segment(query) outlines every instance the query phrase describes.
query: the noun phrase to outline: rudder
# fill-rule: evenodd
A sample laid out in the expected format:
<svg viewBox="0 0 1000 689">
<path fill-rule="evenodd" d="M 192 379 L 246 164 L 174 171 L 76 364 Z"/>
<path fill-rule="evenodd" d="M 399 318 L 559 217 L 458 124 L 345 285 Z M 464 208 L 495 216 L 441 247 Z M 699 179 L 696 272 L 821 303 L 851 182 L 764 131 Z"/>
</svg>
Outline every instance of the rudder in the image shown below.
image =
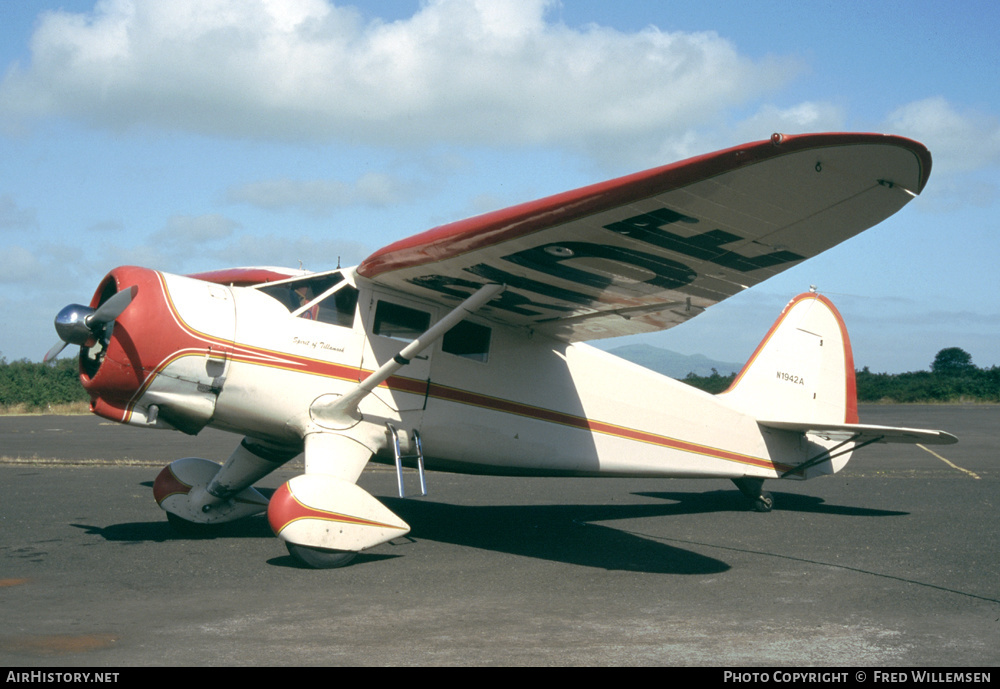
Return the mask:
<svg viewBox="0 0 1000 689">
<path fill-rule="evenodd" d="M 719 396 L 736 409 L 760 419 L 783 420 L 792 422 L 841 424 L 858 422 L 855 373 L 851 344 L 842 317 L 829 299 L 817 293 L 812 292 L 799 295 L 788 304 L 727 391 Z"/>
</svg>

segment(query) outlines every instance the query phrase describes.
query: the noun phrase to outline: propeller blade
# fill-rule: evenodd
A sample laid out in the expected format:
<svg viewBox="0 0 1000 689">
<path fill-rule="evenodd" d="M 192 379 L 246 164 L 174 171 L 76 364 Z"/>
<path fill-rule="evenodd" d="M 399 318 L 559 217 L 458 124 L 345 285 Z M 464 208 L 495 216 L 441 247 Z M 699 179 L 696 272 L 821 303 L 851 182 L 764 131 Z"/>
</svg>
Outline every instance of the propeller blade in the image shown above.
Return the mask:
<svg viewBox="0 0 1000 689">
<path fill-rule="evenodd" d="M 105 324 L 114 320 L 127 308 L 136 295 L 138 290 L 137 286 L 133 286 L 127 290 L 120 291 L 106 301 L 91 315 L 85 320 L 89 328 L 93 324 Z"/>
<path fill-rule="evenodd" d="M 60 341 L 47 352 L 43 359 L 43 363 L 47 364 L 53 362 L 54 360 L 68 344 L 68 342 Z"/>
<path fill-rule="evenodd" d="M 85 345 L 91 338 L 100 337 L 107 334 L 104 326 L 114 322 L 129 305 L 138 293 L 138 286 L 132 286 L 113 295 L 95 310 L 87 306 L 76 304 L 71 304 L 63 308 L 55 318 L 55 326 L 61 342 L 51 348 L 43 360 L 46 363 L 54 359 L 67 344 Z"/>
</svg>

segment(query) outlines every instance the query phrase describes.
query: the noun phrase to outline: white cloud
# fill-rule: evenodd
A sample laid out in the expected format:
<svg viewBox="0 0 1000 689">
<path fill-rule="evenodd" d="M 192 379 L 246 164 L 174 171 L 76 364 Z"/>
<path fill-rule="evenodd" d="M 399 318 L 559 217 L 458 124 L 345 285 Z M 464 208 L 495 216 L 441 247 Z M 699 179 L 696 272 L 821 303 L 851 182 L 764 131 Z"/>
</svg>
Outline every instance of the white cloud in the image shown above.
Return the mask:
<svg viewBox="0 0 1000 689">
<path fill-rule="evenodd" d="M 199 216 L 178 215 L 171 216 L 168 220 L 166 226 L 153 235 L 153 240 L 158 243 L 163 242 L 172 246 L 179 245 L 189 247 L 230 237 L 240 226 L 238 222 L 218 214 L 207 214 Z"/>
<path fill-rule="evenodd" d="M 399 179 L 388 174 L 366 173 L 353 183 L 348 183 L 337 180 L 299 180 L 283 179 L 267 180 L 239 185 L 227 190 L 226 199 L 231 202 L 241 203 L 269 210 L 296 210 L 319 216 L 326 215 L 339 208 L 350 206 L 388 207 L 403 203 L 413 198 L 419 188 L 418 184 Z"/>
<path fill-rule="evenodd" d="M 934 97 L 910 103 L 892 112 L 887 119 L 887 130 L 919 140 L 932 151 L 935 173 L 962 173 L 994 166 L 1000 163 L 1000 120 L 993 116 L 973 111 L 960 111 L 943 97 Z"/>
<path fill-rule="evenodd" d="M 36 212 L 32 209 L 26 209 L 21 207 L 10 194 L 4 194 L 0 196 L 0 230 L 7 229 L 25 229 L 37 226 L 37 217 Z"/>
<path fill-rule="evenodd" d="M 107 219 L 109 220 L 100 221 L 91 225 L 86 228 L 86 231 L 96 233 L 120 233 L 125 229 L 122 221 L 117 219 Z"/>
<path fill-rule="evenodd" d="M 264 266 L 302 267 L 314 271 L 328 270 L 336 267 L 339 258 L 344 266 L 358 262 L 375 249 L 356 241 L 336 239 L 317 239 L 306 235 L 291 233 L 287 235 L 270 234 L 260 235 L 243 232 L 236 234 L 221 231 L 214 235 L 210 230 L 199 240 L 193 239 L 195 228 L 204 220 L 179 216 L 169 222 L 170 227 L 179 228 L 179 233 L 171 237 L 166 236 L 167 228 L 155 234 L 142 244 L 127 246 L 106 244 L 93 253 L 100 255 L 101 271 L 111 265 L 136 265 L 153 267 L 170 273 L 188 274 L 225 267 Z M 97 270 L 88 280 L 95 284 L 101 272 Z M 78 284 L 89 284 L 87 279 L 78 278 Z"/>
<path fill-rule="evenodd" d="M 982 208 L 992 206 L 1000 196 L 1000 185 L 996 173 L 1000 158 L 1000 121 L 994 116 L 972 110 L 961 110 L 943 97 L 934 97 L 906 104 L 894 111 L 886 118 L 885 130 L 915 139 L 926 145 L 931 152 L 933 161 L 931 180 L 923 194 L 921 208 L 939 213 L 977 207 Z"/>
<path fill-rule="evenodd" d="M 425 3 L 413 17 L 393 22 L 364 22 L 355 10 L 335 6 L 324 0 L 104 0 L 88 15 L 59 12 L 43 15 L 33 39 L 31 64 L 10 68 L 0 88 L 0 112 L 8 123 L 52 115 L 77 118 L 101 128 L 157 127 L 218 135 L 309 141 L 338 140 L 403 146 L 438 141 L 477 145 L 559 145 L 606 154 L 626 142 L 637 149 L 653 150 L 657 158 L 687 148 L 692 131 L 731 108 L 783 87 L 800 69 L 794 60 L 773 58 L 751 61 L 715 33 L 667 33 L 651 27 L 632 34 L 594 25 L 578 30 L 547 20 L 545 0 L 435 0 Z"/>
<path fill-rule="evenodd" d="M 749 141 L 763 138 L 773 132 L 794 134 L 829 131 L 839 131 L 843 129 L 846 117 L 842 108 L 833 104 L 821 102 L 804 102 L 788 108 L 780 108 L 766 104 L 750 117 L 738 124 L 736 128 L 736 139 Z"/>
<path fill-rule="evenodd" d="M 0 253 L 0 283 L 14 283 L 31 280 L 39 275 L 42 267 L 41 263 L 33 253 L 21 246 L 6 246 Z"/>
<path fill-rule="evenodd" d="M 221 265 L 235 266 L 262 265 L 293 267 L 301 266 L 307 270 L 318 271 L 334 269 L 339 262 L 345 266 L 358 262 L 373 251 L 373 247 L 355 241 L 336 239 L 318 239 L 302 235 L 286 236 L 270 235 L 242 235 L 232 240 L 209 256 L 205 267 L 196 269 L 217 268 Z"/>
</svg>

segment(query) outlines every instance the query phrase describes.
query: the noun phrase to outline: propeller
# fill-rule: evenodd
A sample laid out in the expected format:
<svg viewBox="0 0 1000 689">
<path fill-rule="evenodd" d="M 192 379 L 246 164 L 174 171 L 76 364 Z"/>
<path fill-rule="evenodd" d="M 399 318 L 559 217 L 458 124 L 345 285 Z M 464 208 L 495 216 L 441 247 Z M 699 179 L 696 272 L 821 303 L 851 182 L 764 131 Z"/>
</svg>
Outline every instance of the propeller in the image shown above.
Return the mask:
<svg viewBox="0 0 1000 689">
<path fill-rule="evenodd" d="M 108 299 L 96 309 L 78 304 L 71 304 L 63 308 L 55 317 L 55 327 L 61 340 L 46 353 L 43 362 L 48 363 L 56 358 L 68 344 L 83 345 L 92 338 L 100 337 L 108 326 L 127 308 L 138 292 L 138 286 L 133 286 L 128 289 L 118 292 Z"/>
</svg>

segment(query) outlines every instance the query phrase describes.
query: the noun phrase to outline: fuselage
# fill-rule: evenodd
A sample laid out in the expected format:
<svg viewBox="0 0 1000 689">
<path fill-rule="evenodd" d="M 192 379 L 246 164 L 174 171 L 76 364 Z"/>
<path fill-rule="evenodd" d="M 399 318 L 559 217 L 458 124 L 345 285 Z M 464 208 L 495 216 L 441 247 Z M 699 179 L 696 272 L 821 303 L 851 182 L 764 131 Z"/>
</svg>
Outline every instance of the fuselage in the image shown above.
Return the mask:
<svg viewBox="0 0 1000 689">
<path fill-rule="evenodd" d="M 794 434 L 765 429 L 718 398 L 584 344 L 560 342 L 530 330 L 494 324 L 484 315 L 470 317 L 398 371 L 360 403 L 361 418 L 354 427 L 334 430 L 363 437 L 378 454 L 389 450 L 386 422 L 405 430 L 419 429 L 429 466 L 481 473 L 698 477 L 776 477 L 803 459 L 808 450 Z M 107 278 L 120 288 L 137 283 L 140 293 L 119 319 L 105 351 L 82 350 L 83 376 L 95 413 L 124 423 L 196 433 L 207 425 L 292 448 L 324 425 L 310 411 L 317 402 L 345 394 L 443 315 L 440 306 L 381 289 L 348 270 L 286 279 L 252 287 L 233 286 L 123 266 Z M 105 282 L 95 297 L 114 291 Z"/>
</svg>

